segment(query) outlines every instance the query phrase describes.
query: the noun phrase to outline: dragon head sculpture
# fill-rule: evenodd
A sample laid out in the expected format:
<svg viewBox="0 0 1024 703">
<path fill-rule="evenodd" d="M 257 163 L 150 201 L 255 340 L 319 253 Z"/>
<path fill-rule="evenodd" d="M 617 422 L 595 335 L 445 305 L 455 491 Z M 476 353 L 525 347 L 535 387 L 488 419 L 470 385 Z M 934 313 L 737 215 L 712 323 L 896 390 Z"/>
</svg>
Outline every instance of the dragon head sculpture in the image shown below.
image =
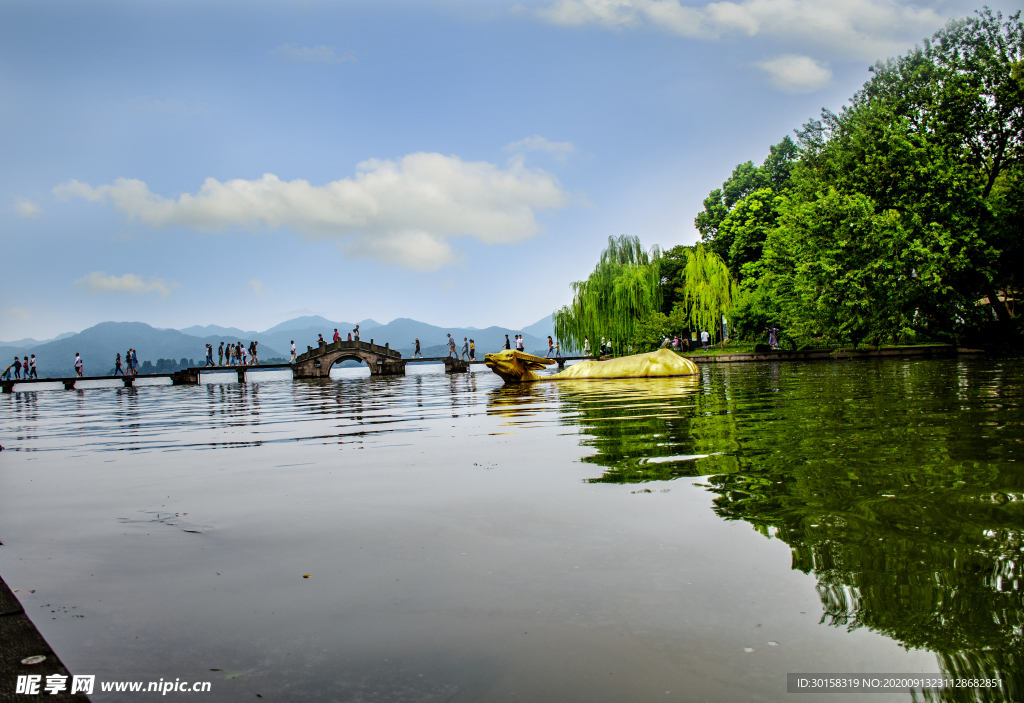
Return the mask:
<svg viewBox="0 0 1024 703">
<path fill-rule="evenodd" d="M 542 369 L 547 365 L 557 363 L 552 359 L 539 357 L 514 350 L 504 350 L 496 353 L 489 353 L 485 355 L 485 362 L 488 367 L 497 374 L 507 383 L 515 383 L 538 380 L 539 378 L 533 371 Z"/>
</svg>

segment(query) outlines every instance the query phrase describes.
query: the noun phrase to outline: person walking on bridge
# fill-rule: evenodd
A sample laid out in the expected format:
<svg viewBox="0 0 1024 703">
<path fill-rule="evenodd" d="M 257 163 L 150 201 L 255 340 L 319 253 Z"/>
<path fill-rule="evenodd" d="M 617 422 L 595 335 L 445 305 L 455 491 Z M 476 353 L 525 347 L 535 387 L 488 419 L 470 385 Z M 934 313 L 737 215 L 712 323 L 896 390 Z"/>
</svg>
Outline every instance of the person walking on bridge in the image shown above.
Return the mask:
<svg viewBox="0 0 1024 703">
<path fill-rule="evenodd" d="M 546 353 L 545 358 L 549 358 L 554 352 L 554 342 L 551 335 L 547 336 L 548 346 L 548 350 Z"/>
<path fill-rule="evenodd" d="M 337 328 L 334 328 L 333 342 L 339 342 L 340 340 L 340 336 Z"/>
<path fill-rule="evenodd" d="M 38 378 L 36 366 L 36 359 L 34 354 L 32 353 L 30 363 L 29 361 L 30 367 L 30 375 L 27 377 L 39 379 Z"/>
<path fill-rule="evenodd" d="M 224 342 L 221 342 L 218 349 L 218 366 L 224 366 Z"/>
<path fill-rule="evenodd" d="M 204 368 L 208 366 L 216 366 L 213 362 L 213 349 L 212 344 L 208 343 L 206 345 L 206 361 L 204 365 Z"/>
<path fill-rule="evenodd" d="M 414 341 L 415 351 L 414 349 L 414 354 L 413 358 L 423 358 L 421 350 L 421 345 L 420 341 L 417 336 Z"/>
<path fill-rule="evenodd" d="M 511 349 L 511 345 L 508 334 L 505 334 L 505 336 L 504 349 L 509 350 Z"/>
<path fill-rule="evenodd" d="M 251 365 L 258 365 L 258 340 L 253 340 L 250 347 Z"/>
<path fill-rule="evenodd" d="M 464 336 L 464 343 L 461 356 L 462 359 L 465 360 L 469 357 L 469 344 L 468 339 Z"/>
<path fill-rule="evenodd" d="M 139 362 L 136 349 L 132 347 L 131 351 L 132 357 L 132 361 L 133 375 L 139 375 Z"/>
<path fill-rule="evenodd" d="M 359 340 L 359 325 L 357 324 L 354 329 L 353 332 L 354 341 L 358 342 Z"/>
<path fill-rule="evenodd" d="M 453 339 L 449 332 L 447 335 L 448 339 L 447 344 L 447 354 L 449 358 L 453 356 L 457 358 L 456 345 L 454 338 Z"/>
<path fill-rule="evenodd" d="M 14 379 L 21 379 L 20 373 L 22 365 L 19 356 L 15 355 L 13 364 L 14 370 Z"/>
<path fill-rule="evenodd" d="M 296 363 L 297 357 L 296 352 L 296 348 L 294 340 L 291 340 L 291 354 L 290 358 L 289 363 L 292 364 Z"/>
<path fill-rule="evenodd" d="M 75 369 L 78 377 L 83 377 L 84 373 L 84 363 L 79 354 L 80 353 L 76 353 L 74 364 Z"/>
<path fill-rule="evenodd" d="M 238 345 L 240 360 L 240 365 L 247 366 L 247 354 L 245 346 L 239 340 Z"/>
<path fill-rule="evenodd" d="M 475 354 L 475 342 L 472 338 L 469 341 L 469 359 L 472 361 L 476 359 Z"/>
<path fill-rule="evenodd" d="M 125 375 L 124 370 L 122 364 L 121 354 L 117 352 L 115 362 L 115 370 L 113 375 L 115 376 L 119 373 L 123 376 Z"/>
</svg>

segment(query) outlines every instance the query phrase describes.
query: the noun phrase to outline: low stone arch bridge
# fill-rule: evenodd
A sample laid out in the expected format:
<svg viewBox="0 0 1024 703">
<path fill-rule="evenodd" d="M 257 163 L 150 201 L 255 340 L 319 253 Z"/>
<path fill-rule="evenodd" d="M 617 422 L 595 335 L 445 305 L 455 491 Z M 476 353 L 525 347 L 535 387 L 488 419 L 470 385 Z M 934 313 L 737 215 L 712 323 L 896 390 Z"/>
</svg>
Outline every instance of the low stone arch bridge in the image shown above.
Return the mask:
<svg viewBox="0 0 1024 703">
<path fill-rule="evenodd" d="M 307 351 L 297 356 L 296 363 L 292 366 L 294 378 L 315 379 L 329 377 L 331 367 L 338 361 L 353 360 L 368 364 L 371 375 L 404 375 L 407 360 L 403 359 L 400 353 L 390 348 L 388 344 L 382 346 L 369 342 L 343 340 L 315 347 L 307 347 Z"/>
</svg>

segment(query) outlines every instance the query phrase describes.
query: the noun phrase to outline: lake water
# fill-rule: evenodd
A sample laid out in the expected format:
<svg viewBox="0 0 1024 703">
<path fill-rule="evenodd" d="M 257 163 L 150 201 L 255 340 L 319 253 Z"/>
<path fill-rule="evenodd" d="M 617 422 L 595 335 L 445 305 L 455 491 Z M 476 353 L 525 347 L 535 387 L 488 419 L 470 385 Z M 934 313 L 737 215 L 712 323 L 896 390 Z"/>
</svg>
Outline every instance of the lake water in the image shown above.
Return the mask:
<svg viewBox="0 0 1024 703">
<path fill-rule="evenodd" d="M 1001 674 L 1005 690 L 985 693 L 980 700 L 1024 700 L 1024 658 L 1024 430 L 1020 405 L 1024 364 L 1018 361 L 948 359 L 705 366 L 699 378 L 546 383 L 507 388 L 487 369 L 446 377 L 439 366 L 410 366 L 407 377 L 376 379 L 359 369 L 337 369 L 331 383 L 295 382 L 269 372 L 244 385 L 207 375 L 200 387 L 151 386 L 17 392 L 0 397 L 0 572 L 70 670 L 103 681 L 210 680 L 211 693 L 167 695 L 213 701 L 558 701 L 782 701 L 788 672 Z M 912 700 L 902 693 L 875 695 L 871 701 Z M 92 700 L 127 700 L 132 694 L 101 693 Z M 848 693 L 806 700 L 850 700 Z"/>
</svg>

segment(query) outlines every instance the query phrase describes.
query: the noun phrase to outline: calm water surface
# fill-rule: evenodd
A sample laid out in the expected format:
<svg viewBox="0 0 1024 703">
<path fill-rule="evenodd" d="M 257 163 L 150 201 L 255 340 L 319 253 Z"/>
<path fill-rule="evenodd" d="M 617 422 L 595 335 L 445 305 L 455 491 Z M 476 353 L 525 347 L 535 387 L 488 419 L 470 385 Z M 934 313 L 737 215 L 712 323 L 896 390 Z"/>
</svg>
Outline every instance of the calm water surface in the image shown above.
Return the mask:
<svg viewBox="0 0 1024 703">
<path fill-rule="evenodd" d="M 1023 700 L 1024 659 L 1024 431 L 1020 403 L 1024 364 L 1018 361 L 930 360 L 736 365 L 703 369 L 700 378 L 504 386 L 489 370 L 447 377 L 436 367 L 412 367 L 405 378 L 370 379 L 365 370 L 339 370 L 330 384 L 293 382 L 267 371 L 243 386 L 212 374 L 201 387 L 152 386 L 21 391 L 0 400 L 0 572 L 70 670 L 106 681 L 176 679 L 213 682 L 203 701 L 467 701 L 787 701 L 786 672 L 940 672 L 1002 675 L 1006 687 L 980 700 Z M 133 697 L 96 692 L 96 702 Z M 911 701 L 909 693 L 871 699 Z"/>
</svg>

